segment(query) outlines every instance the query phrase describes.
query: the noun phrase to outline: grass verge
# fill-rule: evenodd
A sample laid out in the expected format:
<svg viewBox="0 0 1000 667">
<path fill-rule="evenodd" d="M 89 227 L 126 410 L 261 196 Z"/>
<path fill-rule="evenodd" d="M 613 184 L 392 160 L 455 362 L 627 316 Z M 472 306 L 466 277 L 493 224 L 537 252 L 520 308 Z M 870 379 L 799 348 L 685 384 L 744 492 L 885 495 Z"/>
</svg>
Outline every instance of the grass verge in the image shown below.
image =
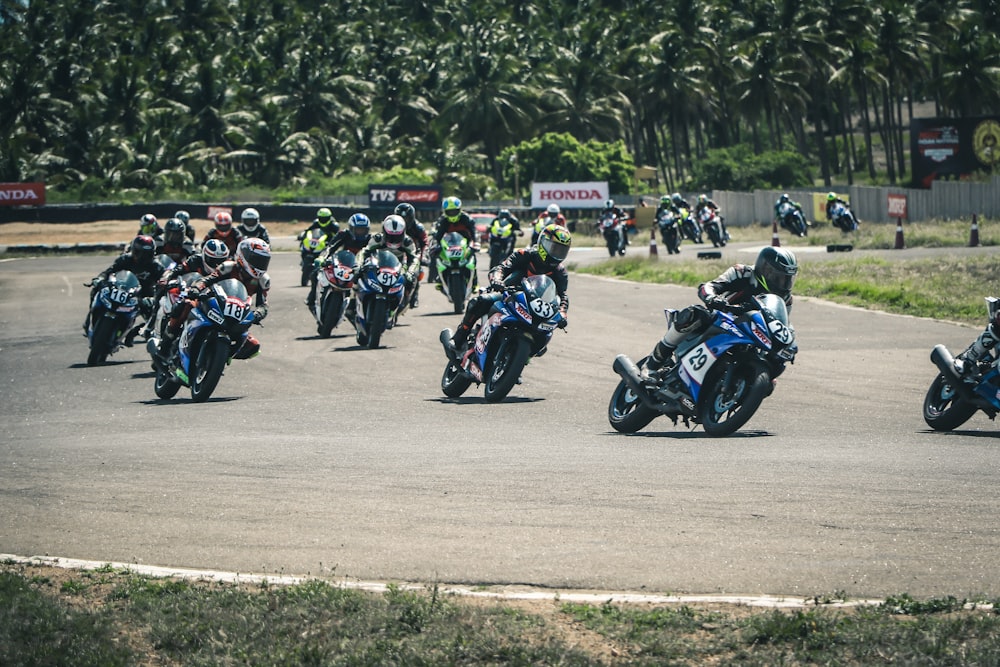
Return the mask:
<svg viewBox="0 0 1000 667">
<path fill-rule="evenodd" d="M 0 567 L 0 665 L 231 665 L 566 665 L 839 664 L 992 665 L 1000 663 L 1000 617 L 987 600 L 976 604 L 954 598 L 917 601 L 903 594 L 873 606 L 851 608 L 823 606 L 836 599 L 816 597 L 815 606 L 792 610 L 754 609 L 748 607 L 535 603 L 535 608 L 442 595 L 435 586 L 418 593 L 390 587 L 384 595 L 345 589 L 318 580 L 290 586 L 232 584 L 159 579 L 109 567 L 91 571 L 64 570 L 4 562 Z"/>
<path fill-rule="evenodd" d="M 819 297 L 831 301 L 875 310 L 979 325 L 985 323 L 986 310 L 984 297 L 994 293 L 996 275 L 1000 272 L 1000 256 L 978 256 L 888 260 L 873 257 L 801 263 L 794 290 L 795 295 Z M 666 263 L 640 258 L 622 258 L 591 266 L 574 268 L 577 272 L 608 276 L 639 282 L 679 284 L 694 287 L 721 274 L 730 264 L 719 261 L 685 260 Z"/>
</svg>

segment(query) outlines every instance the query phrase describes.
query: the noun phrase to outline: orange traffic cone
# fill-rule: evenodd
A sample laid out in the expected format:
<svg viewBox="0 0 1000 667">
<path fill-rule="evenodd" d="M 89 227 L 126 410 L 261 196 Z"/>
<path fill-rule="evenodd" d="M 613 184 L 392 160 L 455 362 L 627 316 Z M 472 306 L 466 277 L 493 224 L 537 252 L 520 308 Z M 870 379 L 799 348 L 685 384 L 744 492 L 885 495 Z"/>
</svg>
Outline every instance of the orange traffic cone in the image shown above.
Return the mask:
<svg viewBox="0 0 1000 667">
<path fill-rule="evenodd" d="M 780 242 L 778 234 L 777 222 L 776 219 L 773 223 L 772 239 L 771 246 L 776 247 L 780 247 Z"/>
<path fill-rule="evenodd" d="M 904 249 L 905 247 L 904 236 L 902 222 L 902 218 L 898 218 L 897 223 L 894 249 Z"/>
<path fill-rule="evenodd" d="M 658 257 L 658 253 L 657 246 L 655 240 L 655 226 L 651 230 L 649 253 L 649 257 Z"/>
<path fill-rule="evenodd" d="M 979 233 L 979 229 L 976 214 L 973 214 L 972 219 L 971 231 L 970 234 L 969 247 L 978 247 L 980 244 Z"/>
</svg>

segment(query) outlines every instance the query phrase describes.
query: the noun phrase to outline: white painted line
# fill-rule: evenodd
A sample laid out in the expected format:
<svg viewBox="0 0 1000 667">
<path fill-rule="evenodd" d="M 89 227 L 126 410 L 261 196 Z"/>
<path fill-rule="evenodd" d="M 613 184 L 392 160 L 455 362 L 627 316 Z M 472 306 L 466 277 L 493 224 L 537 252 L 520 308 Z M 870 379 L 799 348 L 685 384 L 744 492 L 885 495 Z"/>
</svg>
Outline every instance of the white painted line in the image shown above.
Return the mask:
<svg viewBox="0 0 1000 667">
<path fill-rule="evenodd" d="M 543 590 L 529 589 L 514 591 L 486 591 L 444 584 L 416 583 L 403 584 L 392 582 L 393 588 L 411 591 L 424 591 L 433 586 L 441 593 L 452 595 L 501 601 L 521 600 L 563 602 L 599 605 L 607 603 L 678 604 L 729 604 L 743 606 L 788 609 L 821 607 L 845 608 L 880 605 L 883 601 L 878 599 L 865 599 L 818 602 L 814 599 L 761 595 L 656 595 L 619 591 L 589 592 L 547 589 Z M 108 568 L 154 577 L 234 583 L 267 583 L 271 585 L 295 585 L 310 581 L 325 581 L 340 588 L 385 594 L 389 589 L 390 583 L 306 576 L 244 574 L 229 572 L 142 565 L 131 563 L 102 562 L 43 556 L 26 557 L 0 553 L 0 562 L 11 562 L 25 565 L 46 566 L 66 569 L 93 570 Z M 976 609 L 991 609 L 992 605 L 976 604 Z"/>
</svg>

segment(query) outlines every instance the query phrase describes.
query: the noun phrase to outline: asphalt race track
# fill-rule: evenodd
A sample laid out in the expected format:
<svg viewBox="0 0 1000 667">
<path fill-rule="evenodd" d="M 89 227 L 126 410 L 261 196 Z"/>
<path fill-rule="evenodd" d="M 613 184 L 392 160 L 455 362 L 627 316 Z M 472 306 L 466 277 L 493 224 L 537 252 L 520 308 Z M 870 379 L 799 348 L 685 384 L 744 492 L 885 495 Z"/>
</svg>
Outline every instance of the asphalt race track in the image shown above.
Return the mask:
<svg viewBox="0 0 1000 667">
<path fill-rule="evenodd" d="M 384 337 L 382 350 L 361 350 L 343 325 L 330 340 L 318 339 L 298 281 L 298 255 L 282 252 L 272 261 L 271 313 L 260 330 L 262 356 L 230 365 L 210 402 L 193 405 L 185 388 L 172 401 L 157 400 L 144 346 L 119 351 L 105 367 L 86 367 L 87 346 L 80 329 L 88 305 L 84 282 L 110 263 L 111 257 L 57 257 L 0 261 L 0 412 L 5 432 L 0 444 L 0 553 L 258 573 L 327 575 L 352 579 L 536 586 L 618 591 L 806 596 L 842 593 L 851 597 L 1000 595 L 1000 443 L 997 426 L 980 413 L 955 434 L 931 433 L 920 416 L 924 393 L 936 373 L 928 354 L 936 342 L 960 352 L 978 330 L 939 322 L 873 313 L 800 299 L 792 312 L 802 352 L 744 431 L 720 440 L 658 418 L 645 433 L 627 437 L 610 430 L 605 410 L 617 378 L 610 369 L 615 354 L 646 355 L 664 329 L 663 307 L 683 307 L 696 298 L 691 288 L 632 284 L 573 274 L 569 328 L 556 334 L 548 355 L 532 362 L 506 402 L 487 405 L 474 386 L 459 400 L 445 399 L 438 386 L 445 363 L 437 332 L 459 321 L 444 296 L 423 285 L 421 306 Z"/>
</svg>

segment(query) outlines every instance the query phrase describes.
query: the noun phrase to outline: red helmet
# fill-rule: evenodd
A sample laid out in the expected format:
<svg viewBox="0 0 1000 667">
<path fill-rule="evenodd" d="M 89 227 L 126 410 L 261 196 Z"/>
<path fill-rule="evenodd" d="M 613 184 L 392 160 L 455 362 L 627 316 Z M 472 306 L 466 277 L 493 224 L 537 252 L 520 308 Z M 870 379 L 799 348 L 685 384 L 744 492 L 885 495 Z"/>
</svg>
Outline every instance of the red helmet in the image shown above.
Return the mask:
<svg viewBox="0 0 1000 667">
<path fill-rule="evenodd" d="M 220 233 L 225 234 L 231 232 L 233 220 L 230 213 L 223 211 L 217 213 L 214 218 L 215 227 Z"/>
<path fill-rule="evenodd" d="M 130 254 L 137 263 L 146 264 L 153 261 L 156 246 L 154 239 L 149 235 L 137 235 L 130 244 Z"/>
</svg>

